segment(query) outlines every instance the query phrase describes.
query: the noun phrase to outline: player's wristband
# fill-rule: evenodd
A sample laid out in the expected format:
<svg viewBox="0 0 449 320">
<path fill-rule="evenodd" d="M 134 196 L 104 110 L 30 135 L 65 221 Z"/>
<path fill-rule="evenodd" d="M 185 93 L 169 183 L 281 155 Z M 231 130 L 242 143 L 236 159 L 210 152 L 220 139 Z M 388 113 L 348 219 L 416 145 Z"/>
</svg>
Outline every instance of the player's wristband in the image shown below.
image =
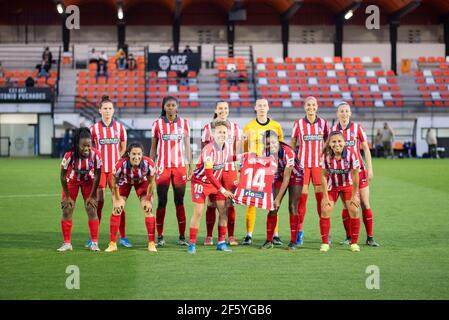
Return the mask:
<svg viewBox="0 0 449 320">
<path fill-rule="evenodd" d="M 221 187 L 220 190 L 220 191 L 223 195 L 227 190 L 223 187 Z"/>
</svg>

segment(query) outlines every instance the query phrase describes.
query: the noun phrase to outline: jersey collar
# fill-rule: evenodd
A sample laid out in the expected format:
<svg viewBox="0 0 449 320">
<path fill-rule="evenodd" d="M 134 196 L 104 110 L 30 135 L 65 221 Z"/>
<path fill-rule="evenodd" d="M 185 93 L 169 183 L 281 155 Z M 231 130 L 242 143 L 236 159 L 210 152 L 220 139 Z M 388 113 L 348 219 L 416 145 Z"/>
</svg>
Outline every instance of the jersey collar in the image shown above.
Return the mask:
<svg viewBox="0 0 449 320">
<path fill-rule="evenodd" d="M 103 127 L 112 127 L 115 121 L 113 118 L 109 126 L 106 125 L 102 120 L 100 121 Z"/>
<path fill-rule="evenodd" d="M 352 123 L 353 122 L 349 121 L 347 126 L 345 127 L 347 128 L 342 128 L 341 124 L 340 123 L 339 121 L 337 127 L 339 131 L 346 130 L 351 127 Z"/>
<path fill-rule="evenodd" d="M 271 119 L 268 117 L 267 116 L 267 121 L 268 122 L 264 123 L 259 122 L 257 118 L 255 118 L 255 119 L 258 124 L 263 126 L 268 125 Z"/>
<path fill-rule="evenodd" d="M 163 119 L 165 123 L 170 123 L 170 121 L 169 121 L 167 116 L 165 115 L 164 114 Z M 178 115 L 176 115 L 174 120 L 173 123 L 177 123 L 178 119 Z"/>
<path fill-rule="evenodd" d="M 308 119 L 306 115 L 304 118 L 304 119 L 307 123 L 312 124 Z M 315 120 L 313 123 L 314 124 L 318 122 L 318 115 L 317 117 L 316 115 Z"/>
</svg>

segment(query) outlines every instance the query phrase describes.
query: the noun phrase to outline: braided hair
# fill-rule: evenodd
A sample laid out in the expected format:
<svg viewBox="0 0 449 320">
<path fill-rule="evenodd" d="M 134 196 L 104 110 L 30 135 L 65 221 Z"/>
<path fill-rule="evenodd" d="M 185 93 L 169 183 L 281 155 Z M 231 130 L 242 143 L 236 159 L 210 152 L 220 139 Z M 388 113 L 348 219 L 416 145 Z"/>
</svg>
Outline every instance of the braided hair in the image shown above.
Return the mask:
<svg viewBox="0 0 449 320">
<path fill-rule="evenodd" d="M 89 129 L 90 128 L 85 127 L 81 127 L 83 128 L 75 129 L 73 139 L 72 149 L 73 157 L 74 162 L 80 158 L 79 147 L 79 143 L 81 139 L 83 139 L 87 138 L 92 139 L 91 133 Z"/>
</svg>

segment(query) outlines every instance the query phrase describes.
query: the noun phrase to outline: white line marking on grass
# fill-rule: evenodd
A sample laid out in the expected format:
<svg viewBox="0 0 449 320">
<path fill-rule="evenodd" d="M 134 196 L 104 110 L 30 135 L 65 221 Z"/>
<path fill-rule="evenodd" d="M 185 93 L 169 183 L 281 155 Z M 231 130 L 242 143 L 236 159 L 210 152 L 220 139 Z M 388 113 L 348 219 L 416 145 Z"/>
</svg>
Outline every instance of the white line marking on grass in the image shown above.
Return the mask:
<svg viewBox="0 0 449 320">
<path fill-rule="evenodd" d="M 6 195 L 0 195 L 0 199 L 16 198 L 20 198 L 37 197 L 52 197 L 61 196 L 60 192 L 59 194 L 24 194 Z"/>
</svg>

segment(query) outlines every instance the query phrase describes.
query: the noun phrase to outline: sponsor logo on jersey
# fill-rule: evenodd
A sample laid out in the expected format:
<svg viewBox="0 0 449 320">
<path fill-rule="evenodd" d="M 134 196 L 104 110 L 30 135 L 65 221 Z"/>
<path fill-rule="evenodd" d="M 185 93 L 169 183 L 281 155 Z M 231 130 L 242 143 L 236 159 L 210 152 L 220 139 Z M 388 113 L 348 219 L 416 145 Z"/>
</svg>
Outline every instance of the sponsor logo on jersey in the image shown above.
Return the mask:
<svg viewBox="0 0 449 320">
<path fill-rule="evenodd" d="M 75 169 L 74 171 L 78 174 L 89 174 L 90 172 L 90 170 L 79 170 Z"/>
<path fill-rule="evenodd" d="M 303 141 L 319 141 L 323 140 L 323 135 L 321 134 L 311 134 L 309 135 L 304 135 L 303 139 L 305 140 Z"/>
<path fill-rule="evenodd" d="M 222 164 L 215 165 L 213 166 L 213 170 L 219 170 L 224 168 L 224 163 L 220 163 Z"/>
<path fill-rule="evenodd" d="M 103 138 L 99 139 L 99 144 L 102 145 L 116 144 L 120 141 L 119 140 L 118 138 Z"/>
<path fill-rule="evenodd" d="M 242 194 L 246 197 L 250 197 L 259 199 L 263 199 L 265 194 L 264 192 L 260 192 L 247 189 L 244 189 L 244 194 Z"/>
<path fill-rule="evenodd" d="M 350 147 L 354 147 L 356 143 L 356 140 L 348 140 L 345 142 L 345 146 Z"/>
<path fill-rule="evenodd" d="M 183 136 L 182 134 L 163 134 L 162 136 L 162 140 L 167 141 L 178 141 L 182 140 Z"/>
<path fill-rule="evenodd" d="M 351 169 L 335 169 L 329 168 L 328 171 L 330 174 L 340 174 L 338 175 L 348 174 L 350 170 Z"/>
</svg>

